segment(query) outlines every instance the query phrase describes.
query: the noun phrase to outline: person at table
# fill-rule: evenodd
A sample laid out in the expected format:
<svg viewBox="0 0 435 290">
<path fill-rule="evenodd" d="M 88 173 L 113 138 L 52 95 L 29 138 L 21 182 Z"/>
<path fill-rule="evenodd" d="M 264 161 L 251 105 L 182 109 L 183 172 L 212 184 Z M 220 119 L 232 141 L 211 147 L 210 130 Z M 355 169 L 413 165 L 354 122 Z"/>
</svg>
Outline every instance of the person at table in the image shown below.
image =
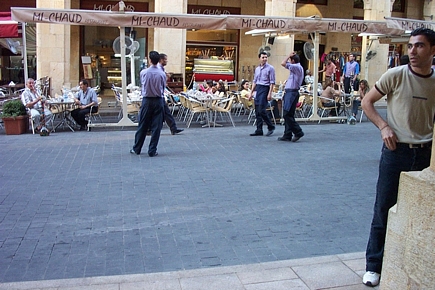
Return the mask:
<svg viewBox="0 0 435 290">
<path fill-rule="evenodd" d="M 334 81 L 334 77 L 336 73 L 336 66 L 332 61 L 331 57 L 327 57 L 326 60 L 326 64 L 324 68 L 325 69 L 320 70 L 319 73 L 324 72 L 325 72 L 325 80 L 326 82 L 329 78 L 330 79 Z"/>
<path fill-rule="evenodd" d="M 333 88 L 334 83 L 333 81 L 329 79 L 324 84 L 320 99 L 324 107 L 337 107 L 337 109 L 330 110 L 330 116 L 336 116 L 339 111 L 341 106 L 340 102 L 337 102 L 335 98 L 340 96 L 341 94 L 340 83 L 338 83 L 338 91 Z"/>
<path fill-rule="evenodd" d="M 272 100 L 272 94 L 275 83 L 275 70 L 273 66 L 267 63 L 268 57 L 266 51 L 261 51 L 258 55 L 259 60 L 260 64 L 255 68 L 255 72 L 253 82 L 252 91 L 256 94 L 254 99 L 256 120 L 256 131 L 249 136 L 263 136 L 263 123 L 266 123 L 268 130 L 266 136 L 272 135 L 275 129 L 275 127 L 269 118 L 267 114 L 266 109 L 268 105 L 268 101 Z"/>
<path fill-rule="evenodd" d="M 351 92 L 351 88 L 352 86 L 355 91 L 358 90 L 358 85 L 357 78 L 360 72 L 360 68 L 359 64 L 355 59 L 353 53 L 349 54 L 349 60 L 345 65 L 343 70 L 342 81 L 344 86 L 344 90 L 347 95 Z"/>
<path fill-rule="evenodd" d="M 299 100 L 299 89 L 302 84 L 303 80 L 303 75 L 304 71 L 300 63 L 300 57 L 295 52 L 291 52 L 289 55 L 284 58 L 281 64 L 282 66 L 290 71 L 290 73 L 285 85 L 285 92 L 283 98 L 283 116 L 285 124 L 285 127 L 283 136 L 278 138 L 279 141 L 290 141 L 295 142 L 305 135 L 304 133 L 299 125 L 295 119 L 295 114 L 296 106 Z"/>
<path fill-rule="evenodd" d="M 170 129 L 172 135 L 178 134 L 184 131 L 184 129 L 181 129 L 177 128 L 177 125 L 175 120 L 171 112 L 167 103 L 168 102 L 164 102 L 164 120 Z M 165 67 L 167 64 L 168 60 L 167 59 L 167 55 L 163 53 L 159 53 L 160 58 L 158 66 L 162 69 L 166 76 Z"/>
<path fill-rule="evenodd" d="M 42 127 L 41 120 L 41 116 L 43 110 L 44 112 L 45 122 L 48 123 L 50 122 L 53 116 L 51 111 L 50 111 L 48 106 L 43 106 L 43 101 L 45 105 L 45 102 L 42 97 L 38 92 L 35 87 L 35 82 L 33 78 L 29 78 L 26 83 L 26 87 L 21 95 L 21 99 L 26 108 L 30 111 L 31 117 L 33 121 L 36 126 L 36 130 L 39 131 Z M 44 110 L 41 109 L 44 107 Z"/>
<path fill-rule="evenodd" d="M 254 103 L 252 100 L 251 95 L 251 93 L 250 84 L 248 80 L 244 80 L 244 78 L 241 83 L 240 92 L 240 96 L 243 98 L 249 99 L 247 103 L 249 107 L 252 107 Z"/>
<path fill-rule="evenodd" d="M 151 64 L 148 68 L 141 71 L 140 75 L 143 97 L 140 111 L 138 128 L 135 134 L 135 141 L 130 153 L 138 155 L 140 154 L 145 140 L 148 129 L 151 129 L 152 134 L 148 149 L 148 156 L 153 157 L 158 155 L 157 149 L 164 117 L 164 92 L 166 84 L 166 74 L 158 65 L 161 57 L 157 51 L 149 51 L 149 57 Z"/>
<path fill-rule="evenodd" d="M 226 93 L 225 85 L 223 81 L 221 80 L 219 80 L 216 85 L 216 95 L 217 93 L 220 97 L 224 97 Z"/>
<path fill-rule="evenodd" d="M 314 77 L 309 69 L 307 69 L 305 73 L 306 73 L 306 75 L 304 79 L 306 85 L 312 85 L 314 82 Z"/>
<path fill-rule="evenodd" d="M 80 127 L 80 131 L 85 130 L 88 122 L 86 120 L 86 115 L 90 113 L 92 108 L 92 113 L 98 112 L 98 102 L 97 95 L 94 89 L 90 87 L 88 82 L 85 78 L 79 82 L 80 89 L 76 97 L 74 97 L 74 103 L 79 107 L 71 111 L 71 115 L 75 121 Z"/>
<path fill-rule="evenodd" d="M 367 80 L 361 80 L 360 82 L 358 94 L 359 96 L 354 99 L 353 102 L 352 112 L 352 116 L 356 118 L 356 117 L 358 113 L 358 109 L 361 105 L 361 102 L 364 97 L 369 91 L 370 89 Z"/>
<path fill-rule="evenodd" d="M 206 93 L 213 94 L 213 90 L 212 89 L 213 85 L 213 81 L 211 80 L 207 80 L 203 86 L 201 83 L 200 88 L 200 90 Z"/>
</svg>

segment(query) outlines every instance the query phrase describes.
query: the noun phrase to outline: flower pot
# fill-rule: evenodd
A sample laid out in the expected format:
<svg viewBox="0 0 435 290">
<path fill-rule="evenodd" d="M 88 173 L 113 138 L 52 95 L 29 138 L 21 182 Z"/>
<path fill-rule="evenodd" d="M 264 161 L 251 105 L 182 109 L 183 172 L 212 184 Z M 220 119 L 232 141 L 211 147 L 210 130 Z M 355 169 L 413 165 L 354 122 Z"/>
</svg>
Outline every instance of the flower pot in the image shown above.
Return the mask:
<svg viewBox="0 0 435 290">
<path fill-rule="evenodd" d="M 17 135 L 22 134 L 27 132 L 29 128 L 29 118 L 26 114 L 25 116 L 9 117 L 4 117 L 2 118 L 4 123 L 5 131 L 7 135 Z"/>
</svg>

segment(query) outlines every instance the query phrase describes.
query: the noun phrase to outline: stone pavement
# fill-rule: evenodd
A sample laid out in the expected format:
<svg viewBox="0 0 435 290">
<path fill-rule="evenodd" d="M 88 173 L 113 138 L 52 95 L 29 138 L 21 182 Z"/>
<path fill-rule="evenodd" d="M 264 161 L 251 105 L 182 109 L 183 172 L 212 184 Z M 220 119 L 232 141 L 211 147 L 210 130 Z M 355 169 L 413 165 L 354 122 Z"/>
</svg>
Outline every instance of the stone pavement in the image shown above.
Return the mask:
<svg viewBox="0 0 435 290">
<path fill-rule="evenodd" d="M 145 149 L 140 156 L 129 154 L 134 139 L 134 130 L 95 129 L 91 132 L 76 132 L 60 131 L 45 137 L 30 134 L 11 136 L 0 135 L 0 289 L 320 289 L 343 286 L 335 289 L 360 289 L 364 263 L 363 257 L 370 224 L 381 144 L 379 132 L 370 122 L 364 122 L 355 126 L 325 122 L 321 124 L 301 123 L 306 136 L 296 143 L 276 141 L 284 128 L 280 125 L 271 137 L 250 137 L 254 127 L 238 122 L 235 127 L 201 128 L 197 125 L 173 137 L 167 128 L 163 130 L 158 149 L 160 156 L 149 158 Z"/>
</svg>

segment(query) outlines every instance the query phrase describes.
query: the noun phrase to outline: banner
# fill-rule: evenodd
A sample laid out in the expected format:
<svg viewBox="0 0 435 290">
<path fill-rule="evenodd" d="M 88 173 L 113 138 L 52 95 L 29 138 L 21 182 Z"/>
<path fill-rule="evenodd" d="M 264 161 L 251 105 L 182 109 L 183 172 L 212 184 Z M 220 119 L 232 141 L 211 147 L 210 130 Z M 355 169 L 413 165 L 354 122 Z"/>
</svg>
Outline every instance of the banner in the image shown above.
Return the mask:
<svg viewBox="0 0 435 290">
<path fill-rule="evenodd" d="M 150 28 L 200 29 L 222 30 L 225 29 L 268 29 L 280 32 L 321 32 L 364 33 L 391 35 L 399 35 L 403 34 L 404 30 L 397 27 L 388 27 L 385 21 L 371 21 L 347 19 L 312 18 L 292 17 L 275 17 L 259 16 L 237 15 L 211 15 L 189 14 L 171 14 L 144 12 L 124 12 L 64 9 L 63 10 L 35 8 L 26 8 L 12 7 L 12 18 L 17 21 L 24 22 L 34 22 L 41 23 L 79 25 L 135 27 Z"/>
<path fill-rule="evenodd" d="M 12 21 L 11 18 L 11 13 L 9 12 L 0 12 L 0 38 L 16 38 L 19 36 L 18 31 L 18 26 L 16 21 Z"/>
<path fill-rule="evenodd" d="M 12 7 L 12 18 L 17 21 L 21 22 L 77 25 L 123 27 L 160 28 L 195 29 L 225 29 L 225 17 L 221 16 L 177 14 L 167 14 L 144 12 L 128 12 L 122 13 L 118 12 L 71 9 L 65 9 L 61 10 L 51 9 L 26 8 Z"/>
<path fill-rule="evenodd" d="M 435 22 L 431 22 L 427 21 L 410 19 L 386 17 L 387 26 L 390 28 L 397 29 L 401 29 L 407 31 L 411 31 L 418 28 L 423 27 L 435 30 Z"/>
</svg>

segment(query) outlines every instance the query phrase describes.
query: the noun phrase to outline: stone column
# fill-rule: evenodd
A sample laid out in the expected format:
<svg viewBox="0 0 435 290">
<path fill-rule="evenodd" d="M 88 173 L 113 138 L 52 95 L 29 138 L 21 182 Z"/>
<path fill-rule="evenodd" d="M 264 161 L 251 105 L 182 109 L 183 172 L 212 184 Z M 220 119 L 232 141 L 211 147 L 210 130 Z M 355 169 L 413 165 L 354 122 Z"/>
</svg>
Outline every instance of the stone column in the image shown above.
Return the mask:
<svg viewBox="0 0 435 290">
<path fill-rule="evenodd" d="M 160 53 L 164 53 L 168 55 L 168 64 L 166 67 L 166 72 L 183 73 L 184 81 L 186 48 L 186 29 L 155 28 L 154 31 L 154 47 L 147 46 L 149 51 L 154 50 L 158 51 Z M 160 13 L 175 13 L 179 14 L 183 13 L 187 13 L 187 0 L 155 0 L 155 12 Z"/>
<path fill-rule="evenodd" d="M 275 37 L 273 45 L 268 44 L 271 48 L 271 56 L 268 61 L 272 65 L 275 67 L 276 75 L 276 80 L 279 85 L 280 80 L 281 81 L 287 80 L 289 72 L 281 67 L 281 63 L 284 57 L 294 50 L 294 35 L 290 35 L 290 37 L 286 38 Z M 291 17 L 295 17 L 296 13 L 296 4 L 297 0 L 265 0 L 265 16 L 274 16 Z"/>
<path fill-rule="evenodd" d="M 37 24 L 37 78 L 48 76 L 51 78 L 51 90 L 50 95 L 53 96 L 61 91 L 62 86 L 72 87 L 78 84 L 79 58 L 79 26 L 73 27 L 69 25 L 53 24 Z M 72 4 L 72 0 L 37 0 L 37 8 L 43 8 L 70 9 Z M 76 39 L 72 43 L 71 39 Z"/>
<path fill-rule="evenodd" d="M 362 43 L 361 60 L 361 70 L 360 79 L 366 79 L 371 87 L 387 69 L 388 65 L 388 56 L 389 44 L 380 44 L 378 40 L 369 40 L 365 36 Z M 364 20 L 376 20 L 383 21 L 385 17 L 390 17 L 394 0 L 387 1 L 369 0 L 364 0 Z M 370 60 L 366 62 L 366 56 L 369 49 L 377 55 Z"/>
<path fill-rule="evenodd" d="M 425 21 L 434 21 L 435 15 L 435 2 L 433 1 L 424 1 L 423 16 Z M 412 9 L 413 13 L 415 9 L 419 11 L 417 7 L 409 7 L 408 10 L 411 9 Z"/>
<path fill-rule="evenodd" d="M 388 223 L 383 266 L 380 289 L 384 290 L 389 289 L 393 290 L 400 289 L 433 289 L 435 282 L 435 145 L 432 148 L 432 155 L 430 167 L 422 171 L 412 172 L 402 172 L 399 185 L 398 201 L 396 205 L 390 209 Z"/>
</svg>

